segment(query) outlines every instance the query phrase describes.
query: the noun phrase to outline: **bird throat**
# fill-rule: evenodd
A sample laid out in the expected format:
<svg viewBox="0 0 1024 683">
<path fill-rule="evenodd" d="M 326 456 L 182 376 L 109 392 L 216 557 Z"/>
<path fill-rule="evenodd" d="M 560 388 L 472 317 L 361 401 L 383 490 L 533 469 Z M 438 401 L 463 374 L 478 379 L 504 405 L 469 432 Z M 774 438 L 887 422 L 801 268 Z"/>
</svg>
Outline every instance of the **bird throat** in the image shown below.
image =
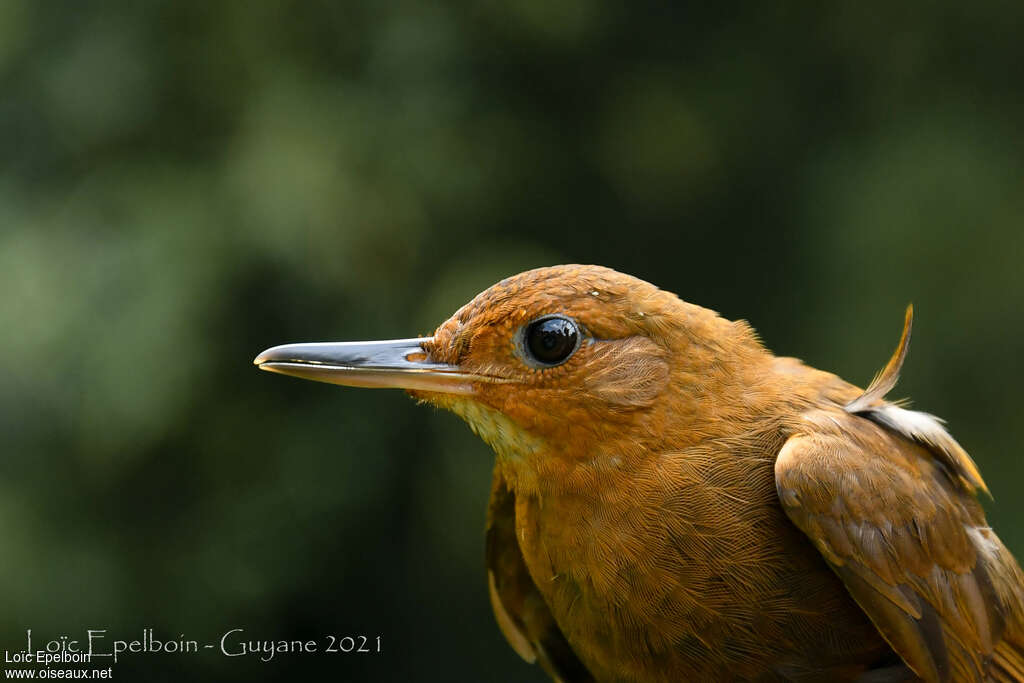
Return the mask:
<svg viewBox="0 0 1024 683">
<path fill-rule="evenodd" d="M 543 441 L 520 426 L 500 412 L 473 400 L 454 400 L 444 406 L 466 421 L 473 432 L 494 450 L 500 461 L 509 465 L 527 460 L 533 455 L 539 453 L 544 447 Z"/>
</svg>

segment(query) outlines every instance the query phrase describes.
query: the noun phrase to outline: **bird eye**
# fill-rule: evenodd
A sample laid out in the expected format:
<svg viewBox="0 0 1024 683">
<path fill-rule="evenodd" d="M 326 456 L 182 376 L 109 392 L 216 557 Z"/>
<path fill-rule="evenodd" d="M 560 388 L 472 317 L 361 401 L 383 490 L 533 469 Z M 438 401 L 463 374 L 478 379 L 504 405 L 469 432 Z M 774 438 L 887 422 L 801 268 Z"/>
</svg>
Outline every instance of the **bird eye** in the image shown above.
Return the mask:
<svg viewBox="0 0 1024 683">
<path fill-rule="evenodd" d="M 528 356 L 539 364 L 545 366 L 552 366 L 560 364 L 567 360 L 578 348 L 581 335 L 577 324 L 570 319 L 558 316 L 542 317 L 532 322 L 525 328 L 524 335 L 525 348 Z"/>
</svg>

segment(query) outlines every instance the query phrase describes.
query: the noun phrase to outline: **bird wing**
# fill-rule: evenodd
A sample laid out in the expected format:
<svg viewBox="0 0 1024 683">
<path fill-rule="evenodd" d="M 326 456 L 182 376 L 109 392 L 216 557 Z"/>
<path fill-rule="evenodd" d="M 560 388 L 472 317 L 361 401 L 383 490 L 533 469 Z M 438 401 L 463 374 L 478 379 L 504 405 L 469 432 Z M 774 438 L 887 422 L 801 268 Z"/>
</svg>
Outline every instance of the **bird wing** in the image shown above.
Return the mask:
<svg viewBox="0 0 1024 683">
<path fill-rule="evenodd" d="M 933 416 L 886 402 L 883 397 L 896 383 L 909 343 L 913 310 L 908 306 L 902 337 L 892 358 L 862 395 L 844 407 L 809 411 L 779 453 L 775 467 L 777 491 L 784 510 L 797 527 L 809 537 L 889 644 L 919 676 L 928 681 L 1024 681 L 1024 575 L 1011 554 L 988 526 L 975 492 L 988 491 L 972 459 Z"/>
<path fill-rule="evenodd" d="M 812 541 L 889 644 L 920 677 L 928 681 L 1024 681 L 1024 575 L 1012 556 L 987 524 L 975 492 L 987 490 L 972 459 L 933 416 L 883 401 L 885 393 L 895 385 L 909 342 L 912 312 L 908 307 L 903 336 L 892 359 L 861 396 L 844 407 L 810 411 L 780 451 L 774 468 L 778 495 L 786 514 Z"/>
<path fill-rule="evenodd" d="M 538 663 L 556 681 L 563 683 L 592 683 L 593 678 L 568 644 L 527 569 L 516 536 L 515 511 L 515 499 L 496 466 L 488 513 L 486 543 L 486 559 L 490 598 L 495 617 L 504 636 L 514 650 L 528 663 Z"/>
</svg>

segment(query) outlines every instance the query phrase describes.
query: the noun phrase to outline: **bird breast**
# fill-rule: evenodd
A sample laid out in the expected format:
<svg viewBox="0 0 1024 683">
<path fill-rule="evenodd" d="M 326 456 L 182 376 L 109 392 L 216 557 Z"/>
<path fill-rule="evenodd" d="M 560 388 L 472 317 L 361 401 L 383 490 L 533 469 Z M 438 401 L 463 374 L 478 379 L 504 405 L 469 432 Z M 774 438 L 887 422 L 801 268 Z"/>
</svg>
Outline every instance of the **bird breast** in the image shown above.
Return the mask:
<svg viewBox="0 0 1024 683">
<path fill-rule="evenodd" d="M 865 648 L 882 647 L 878 636 L 809 543 L 786 519 L 776 500 L 771 451 L 704 448 L 654 454 L 637 467 L 608 468 L 608 458 L 575 476 L 589 485 L 558 493 L 516 495 L 516 534 L 528 570 L 570 644 L 599 680 L 722 680 L 744 672 L 784 671 L 806 660 L 829 662 L 827 651 L 839 641 Z M 794 644 L 793 633 L 805 634 Z"/>
</svg>

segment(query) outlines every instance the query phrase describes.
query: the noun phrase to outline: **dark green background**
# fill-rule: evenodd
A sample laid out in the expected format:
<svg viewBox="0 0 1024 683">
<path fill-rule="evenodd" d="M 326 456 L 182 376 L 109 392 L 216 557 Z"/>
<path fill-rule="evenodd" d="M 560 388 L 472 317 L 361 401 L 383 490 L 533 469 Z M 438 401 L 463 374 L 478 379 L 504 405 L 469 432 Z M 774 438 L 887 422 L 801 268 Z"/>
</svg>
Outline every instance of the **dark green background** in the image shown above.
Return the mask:
<svg viewBox="0 0 1024 683">
<path fill-rule="evenodd" d="M 680 3 L 520 0 L 500 2 L 55 2 L 4 0 L 0 4 L 0 597 L 2 649 L 18 649 L 30 627 L 39 639 L 106 626 L 113 636 L 215 639 L 232 627 L 259 638 L 321 638 L 328 634 L 383 635 L 383 655 L 279 657 L 269 664 L 205 654 L 127 658 L 114 670 L 116 679 L 540 680 L 505 644 L 491 619 L 482 564 L 484 518 L 492 455 L 455 417 L 417 406 L 398 392 L 348 390 L 259 373 L 250 362 L 263 347 L 290 341 L 390 338 L 428 333 L 460 304 L 494 281 L 529 267 L 566 262 L 601 263 L 641 277 L 732 318 L 748 318 L 771 348 L 865 384 L 895 346 L 906 302 L 917 305 L 916 335 L 898 394 L 943 417 L 980 465 L 994 494 L 989 517 L 1010 548 L 1024 555 L 1022 441 L 1024 182 L 1024 3 L 724 3 L 692 9 Z"/>
</svg>

